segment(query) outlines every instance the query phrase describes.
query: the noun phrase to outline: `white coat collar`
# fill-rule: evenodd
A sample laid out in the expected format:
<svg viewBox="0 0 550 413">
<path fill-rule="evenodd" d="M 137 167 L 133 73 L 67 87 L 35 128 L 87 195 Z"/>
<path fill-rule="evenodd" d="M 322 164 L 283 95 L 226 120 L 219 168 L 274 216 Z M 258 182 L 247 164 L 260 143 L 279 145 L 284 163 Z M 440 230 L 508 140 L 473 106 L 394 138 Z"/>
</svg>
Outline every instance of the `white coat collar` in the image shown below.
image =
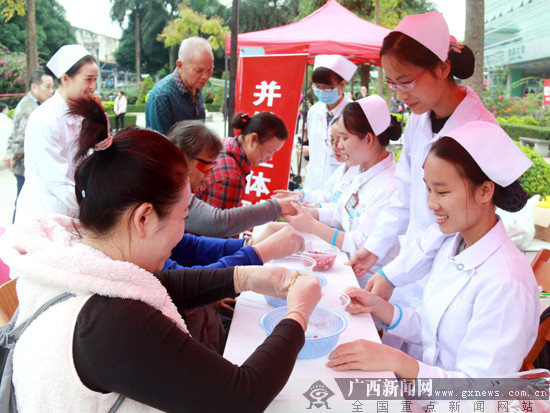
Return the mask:
<svg viewBox="0 0 550 413">
<path fill-rule="evenodd" d="M 479 266 L 491 256 L 503 243 L 507 236 L 506 231 L 502 222 L 499 218 L 498 221 L 492 229 L 479 240 L 471 246 L 459 254 L 454 256 L 458 246 L 462 239 L 462 237 L 459 233 L 455 237 L 453 245 L 449 252 L 449 260 L 454 262 L 459 270 L 469 271 Z"/>
<path fill-rule="evenodd" d="M 80 116 L 73 115 L 69 115 L 67 112 L 69 109 L 67 102 L 63 98 L 57 90 L 52 97 L 47 101 L 51 101 L 50 104 L 58 108 L 59 112 L 63 115 L 66 121 L 70 125 L 75 125 L 80 126 L 83 118 Z"/>
<path fill-rule="evenodd" d="M 382 171 L 391 166 L 394 162 L 394 155 L 392 151 L 387 151 L 388 156 L 387 156 L 377 163 L 365 171 L 357 174 L 355 177 L 355 182 L 361 186 L 372 178 L 377 175 Z M 359 167 L 357 170 L 359 171 Z"/>
</svg>

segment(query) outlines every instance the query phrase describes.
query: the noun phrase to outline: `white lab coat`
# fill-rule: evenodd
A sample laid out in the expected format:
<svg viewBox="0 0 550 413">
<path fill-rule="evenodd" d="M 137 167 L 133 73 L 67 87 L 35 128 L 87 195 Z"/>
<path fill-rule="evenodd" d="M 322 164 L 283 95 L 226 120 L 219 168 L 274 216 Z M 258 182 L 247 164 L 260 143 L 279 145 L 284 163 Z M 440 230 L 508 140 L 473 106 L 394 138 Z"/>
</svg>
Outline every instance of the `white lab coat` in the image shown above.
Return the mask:
<svg viewBox="0 0 550 413">
<path fill-rule="evenodd" d="M 16 223 L 39 215 L 48 214 L 61 214 L 76 218 L 78 207 L 74 190 L 75 183 L 74 179 L 75 167 L 73 160 L 77 149 L 76 144 L 81 127 L 82 118 L 78 116 L 71 116 L 66 113 L 68 105 L 57 91 L 53 96 L 33 111 L 28 120 L 25 135 L 25 182 L 17 202 Z"/>
<path fill-rule="evenodd" d="M 517 372 L 537 336 L 539 317 L 539 294 L 537 284 L 529 262 L 508 237 L 500 219 L 489 232 L 473 245 L 456 255 L 457 248 L 463 237 L 459 234 L 447 237 L 433 262 L 433 267 L 427 281 L 420 307 L 415 311 L 409 308 L 403 308 L 402 320 L 391 332 L 407 341 L 423 345 L 422 362 L 419 362 L 419 378 L 468 377 L 496 377 Z M 396 307 L 392 323 L 396 322 L 400 311 Z M 403 256 L 409 251 L 402 251 Z"/>
<path fill-rule="evenodd" d="M 356 173 L 351 183 L 344 190 L 338 201 L 334 210 L 324 208 L 319 209 L 319 221 L 332 227 L 341 227 L 345 233 L 343 244 L 341 249 L 349 254 L 353 254 L 365 241 L 370 235 L 375 225 L 378 216 L 383 209 L 388 206 L 396 188 L 394 177 L 396 166 L 393 153 L 388 151 L 388 156 L 364 172 Z M 369 278 L 382 266 L 394 259 L 398 251 L 398 243 L 395 243 L 394 248 L 374 265 L 369 272 L 359 279 L 361 285 L 364 286 Z"/>
<path fill-rule="evenodd" d="M 304 186 L 305 191 L 312 191 L 318 189 L 322 189 L 324 184 L 341 163 L 337 161 L 331 148 L 326 145 L 325 141 L 330 135 L 330 126 L 327 125 L 327 105 L 321 102 L 317 102 L 309 109 L 307 117 L 307 131 L 309 143 L 309 161 Z M 346 105 L 354 100 L 345 92 L 342 101 L 331 111 L 335 118 L 339 116 Z"/>
<path fill-rule="evenodd" d="M 494 117 L 483 105 L 473 90 L 466 86 L 458 86 L 467 92 L 465 97 L 455 110 L 439 133 L 434 135 L 431 128 L 430 112 L 419 115 L 411 115 L 405 129 L 403 139 L 403 149 L 399 159 L 395 175 L 397 190 L 392 199 L 389 207 L 384 209 L 378 218 L 376 226 L 364 245 L 366 249 L 379 257 L 383 257 L 395 243 L 400 235 L 406 234 L 401 243 L 401 249 L 406 248 L 435 221 L 434 213 L 428 210 L 425 184 L 423 180 L 423 165 L 426 157 L 433 143 L 448 132 L 465 123 L 476 120 L 481 120 L 496 123 Z M 384 272 L 396 286 L 403 283 L 402 279 L 393 278 L 401 273 L 398 266 L 388 268 L 384 266 Z M 443 236 L 439 245 L 444 241 Z"/>
<path fill-rule="evenodd" d="M 302 201 L 311 204 L 322 204 L 328 207 L 337 202 L 346 187 L 351 183 L 359 168 L 356 166 L 349 167 L 345 162 L 340 164 L 340 165 L 324 184 L 323 190 L 303 191 L 304 195 Z"/>
</svg>

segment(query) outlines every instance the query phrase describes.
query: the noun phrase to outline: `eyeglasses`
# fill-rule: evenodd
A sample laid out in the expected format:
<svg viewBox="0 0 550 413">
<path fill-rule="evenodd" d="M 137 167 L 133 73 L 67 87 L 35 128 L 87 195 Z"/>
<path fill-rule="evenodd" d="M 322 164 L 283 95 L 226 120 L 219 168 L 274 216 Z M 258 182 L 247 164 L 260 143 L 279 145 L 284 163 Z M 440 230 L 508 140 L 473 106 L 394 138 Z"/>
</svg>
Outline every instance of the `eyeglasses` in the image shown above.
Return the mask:
<svg viewBox="0 0 550 413">
<path fill-rule="evenodd" d="M 189 156 L 197 161 L 197 162 L 196 166 L 199 171 L 205 174 L 209 173 L 213 170 L 217 163 L 216 161 L 206 161 L 200 158 L 193 155 L 189 155 Z"/>
<path fill-rule="evenodd" d="M 328 138 L 324 140 L 327 147 L 331 148 L 336 145 L 337 145 L 338 141 L 339 140 L 332 139 L 328 139 Z"/>
<path fill-rule="evenodd" d="M 408 91 L 412 90 L 421 79 L 427 71 L 427 67 L 416 79 L 410 82 L 406 83 L 399 84 L 391 83 L 386 80 L 385 84 L 390 88 L 395 91 Z"/>
<path fill-rule="evenodd" d="M 314 92 L 321 92 L 319 91 L 326 92 L 331 92 L 336 89 L 337 89 L 337 85 L 336 87 L 325 88 L 327 87 L 319 87 L 315 85 L 311 85 L 312 89 Z"/>
</svg>

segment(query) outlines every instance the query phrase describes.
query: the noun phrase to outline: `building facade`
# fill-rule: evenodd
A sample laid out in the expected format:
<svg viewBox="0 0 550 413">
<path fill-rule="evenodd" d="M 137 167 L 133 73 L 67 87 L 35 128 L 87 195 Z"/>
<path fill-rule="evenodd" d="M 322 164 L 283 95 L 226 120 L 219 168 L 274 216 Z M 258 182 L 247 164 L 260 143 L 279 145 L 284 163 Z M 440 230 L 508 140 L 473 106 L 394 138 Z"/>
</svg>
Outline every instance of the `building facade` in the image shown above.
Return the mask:
<svg viewBox="0 0 550 413">
<path fill-rule="evenodd" d="M 537 93 L 542 91 L 541 78 L 550 78 L 550 0 L 485 0 L 485 28 L 484 71 L 489 89 L 496 82 L 505 81 L 510 96 L 523 96 L 528 93 Z"/>
</svg>

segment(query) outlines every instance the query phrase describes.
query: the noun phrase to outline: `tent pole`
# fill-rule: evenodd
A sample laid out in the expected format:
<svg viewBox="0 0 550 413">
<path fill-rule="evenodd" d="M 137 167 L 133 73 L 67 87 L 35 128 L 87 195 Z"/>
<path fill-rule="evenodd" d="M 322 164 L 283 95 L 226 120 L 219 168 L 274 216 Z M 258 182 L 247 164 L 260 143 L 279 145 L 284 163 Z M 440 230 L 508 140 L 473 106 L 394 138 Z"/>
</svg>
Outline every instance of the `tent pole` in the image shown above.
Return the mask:
<svg viewBox="0 0 550 413">
<path fill-rule="evenodd" d="M 302 188 L 301 171 L 303 156 L 303 144 L 305 136 L 305 131 L 307 118 L 308 108 L 307 98 L 308 88 L 308 73 L 309 65 L 310 64 L 306 63 L 305 79 L 304 86 L 302 102 L 301 101 L 302 107 L 302 139 L 300 147 L 300 153 L 298 161 L 297 175 L 295 177 L 295 181 L 297 185 L 297 188 Z"/>
<path fill-rule="evenodd" d="M 237 45 L 239 26 L 239 0 L 233 0 L 231 30 L 231 47 L 230 70 L 229 96 L 228 109 L 228 136 L 233 136 L 234 131 L 231 125 L 231 120 L 233 119 L 235 108 L 235 87 L 237 55 Z"/>
</svg>

